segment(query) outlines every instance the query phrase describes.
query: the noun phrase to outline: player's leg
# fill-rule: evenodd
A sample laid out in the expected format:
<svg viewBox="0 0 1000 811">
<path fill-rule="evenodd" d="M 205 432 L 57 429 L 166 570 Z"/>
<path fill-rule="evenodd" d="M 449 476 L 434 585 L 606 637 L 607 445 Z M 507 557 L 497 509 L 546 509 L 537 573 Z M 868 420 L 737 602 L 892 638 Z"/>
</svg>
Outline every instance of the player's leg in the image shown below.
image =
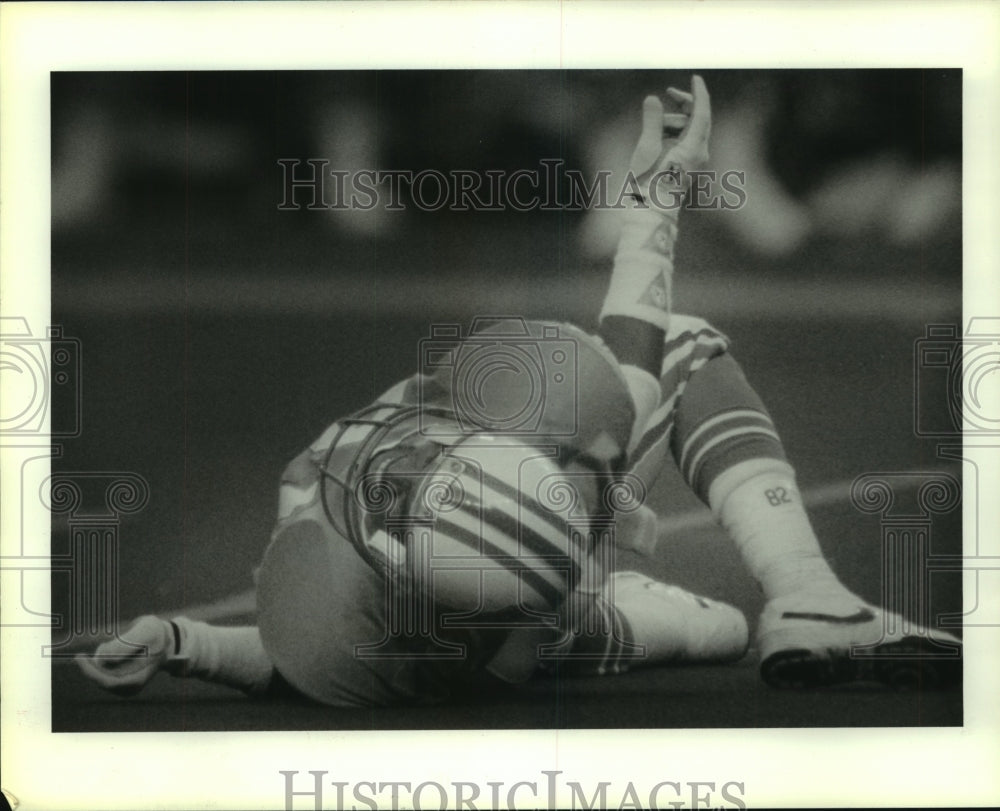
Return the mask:
<svg viewBox="0 0 1000 811">
<path fill-rule="evenodd" d="M 829 566 L 802 503 L 794 471 L 768 412 L 726 349 L 725 339 L 703 322 L 675 315 L 667 339 L 661 379 L 662 401 L 633 457 L 639 474 L 650 478 L 669 453 L 694 492 L 707 503 L 732 538 L 767 600 L 757 631 L 764 679 L 777 686 L 816 685 L 873 678 L 894 684 L 910 679 L 929 685 L 950 683 L 960 677 L 959 640 L 948 634 L 914 626 L 863 601 L 843 585 Z M 856 646 L 869 646 L 879 657 L 854 655 Z"/>
<path fill-rule="evenodd" d="M 691 593 L 677 586 L 660 582 L 636 571 L 623 571 L 610 574 L 601 592 L 588 601 L 584 616 L 554 655 L 546 659 L 547 669 L 575 675 L 600 675 L 621 673 L 639 666 L 723 663 L 738 660 L 746 653 L 748 641 L 747 623 L 742 612 L 728 604 Z"/>
<path fill-rule="evenodd" d="M 664 114 L 663 104 L 652 95 L 644 103 L 641 134 L 630 165 L 630 176 L 636 180 L 635 205 L 623 212 L 622 230 L 616 252 L 610 285 L 601 310 L 599 335 L 622 367 L 637 417 L 627 453 L 632 459 L 661 400 L 660 375 L 666 336 L 674 320 L 671 310 L 673 255 L 680 201 L 685 187 L 684 172 L 698 168 L 706 160 L 710 114 L 708 94 L 700 77 L 694 77 L 690 94 L 670 88 L 667 93 L 677 112 Z M 583 627 L 567 641 L 567 660 L 577 672 L 618 672 L 634 664 L 725 661 L 741 658 L 747 647 L 747 628 L 743 614 L 731 606 L 704 598 L 631 571 L 612 574 L 601 592 L 592 598 Z M 641 549 L 655 543 L 655 517 L 645 508 L 621 521 L 616 528 L 620 545 Z"/>
</svg>

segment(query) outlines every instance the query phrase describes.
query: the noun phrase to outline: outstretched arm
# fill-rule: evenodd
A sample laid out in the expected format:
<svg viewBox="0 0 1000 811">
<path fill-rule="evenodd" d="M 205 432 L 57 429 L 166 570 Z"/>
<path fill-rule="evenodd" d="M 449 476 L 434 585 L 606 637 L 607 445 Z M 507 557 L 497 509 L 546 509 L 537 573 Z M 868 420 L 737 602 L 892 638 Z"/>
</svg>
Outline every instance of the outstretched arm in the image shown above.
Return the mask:
<svg viewBox="0 0 1000 811">
<path fill-rule="evenodd" d="M 679 214 L 687 187 L 687 173 L 701 167 L 707 161 L 711 114 L 707 88 L 700 76 L 694 75 L 690 93 L 673 88 L 666 90 L 671 109 L 667 112 L 658 96 L 648 96 L 643 104 L 641 133 L 632 157 L 626 182 L 631 200 L 623 213 L 622 228 L 615 257 L 611 283 L 601 311 L 602 324 L 609 318 L 624 317 L 642 322 L 665 332 L 669 327 L 674 249 Z"/>
<path fill-rule="evenodd" d="M 252 695 L 262 694 L 270 685 L 273 675 L 273 666 L 264 651 L 257 627 L 219 627 L 181 617 L 168 620 L 151 615 L 144 615 L 135 621 L 123 634 L 124 642 L 117 639 L 102 643 L 91 655 L 77 655 L 77 662 L 84 673 L 104 688 L 119 695 L 127 696 L 136 694 L 161 670 L 173 675 L 191 677 L 236 688 Z"/>
<path fill-rule="evenodd" d="M 600 315 L 600 335 L 621 364 L 635 403 L 637 416 L 632 448 L 659 400 L 659 383 L 665 335 L 670 323 L 674 246 L 680 209 L 687 189 L 687 173 L 706 164 L 711 117 L 709 93 L 701 76 L 692 76 L 691 93 L 669 87 L 666 93 L 669 110 L 658 96 L 650 95 L 643 104 L 641 133 L 630 162 L 627 183 L 631 190 L 627 208 L 622 212 L 622 228 L 608 291 Z"/>
</svg>

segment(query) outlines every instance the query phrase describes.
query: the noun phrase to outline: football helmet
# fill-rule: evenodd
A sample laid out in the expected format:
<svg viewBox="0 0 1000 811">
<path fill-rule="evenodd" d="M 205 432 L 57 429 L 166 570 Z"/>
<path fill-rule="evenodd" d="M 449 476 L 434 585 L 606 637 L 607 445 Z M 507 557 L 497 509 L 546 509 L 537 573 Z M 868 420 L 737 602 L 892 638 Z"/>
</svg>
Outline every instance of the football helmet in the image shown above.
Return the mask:
<svg viewBox="0 0 1000 811">
<path fill-rule="evenodd" d="M 447 350 L 450 366 L 440 365 L 421 381 L 416 404 L 378 402 L 340 422 L 320 465 L 322 505 L 328 519 L 370 565 L 404 584 L 432 592 L 434 604 L 457 610 L 496 612 L 515 606 L 538 612 L 555 610 L 580 582 L 599 583 L 604 575 L 595 571 L 593 517 L 611 513 L 634 414 L 628 387 L 610 351 L 598 340 L 572 326 L 517 320 L 517 324 L 489 325 Z M 524 369 L 512 363 L 522 353 Z M 537 353 L 531 351 L 546 340 L 550 343 Z M 544 399 L 536 405 L 532 399 L 539 391 Z"/>
</svg>

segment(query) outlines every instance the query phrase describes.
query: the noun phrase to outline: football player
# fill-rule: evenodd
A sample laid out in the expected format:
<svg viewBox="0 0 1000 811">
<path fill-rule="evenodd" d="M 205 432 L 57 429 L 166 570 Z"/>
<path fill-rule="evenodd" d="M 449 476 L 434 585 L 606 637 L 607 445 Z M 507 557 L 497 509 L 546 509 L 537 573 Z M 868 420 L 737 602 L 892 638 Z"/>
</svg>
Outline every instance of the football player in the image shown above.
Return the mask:
<svg viewBox="0 0 1000 811">
<path fill-rule="evenodd" d="M 446 335 L 427 347 L 424 370 L 393 387 L 368 408 L 335 423 L 287 467 L 281 483 L 278 520 L 257 575 L 257 627 L 217 627 L 183 618 L 140 617 L 123 636 L 146 653 L 115 639 L 78 660 L 86 675 L 119 694 L 136 693 L 160 670 L 238 687 L 253 695 L 288 687 L 331 706 L 369 706 L 444 700 L 457 690 L 524 681 L 539 671 L 616 673 L 638 664 L 735 661 L 748 646 L 747 622 L 737 609 L 632 572 L 614 571 L 615 546 L 649 550 L 656 535 L 656 516 L 641 503 L 643 493 L 666 465 L 674 465 L 730 535 L 767 600 L 756 631 L 763 679 L 775 687 L 815 686 L 862 680 L 944 686 L 960 679 L 959 657 L 960 642 L 954 636 L 907 624 L 860 599 L 841 583 L 826 562 L 802 504 L 794 473 L 768 412 L 728 352 L 726 338 L 701 319 L 671 313 L 673 250 L 686 173 L 706 163 L 711 107 L 705 83 L 695 75 L 690 92 L 668 88 L 665 101 L 650 95 L 643 104 L 641 134 L 629 167 L 630 196 L 596 337 L 569 325 L 506 319 L 477 326 L 468 336 Z M 861 644 L 884 656 L 853 656 Z"/>
</svg>

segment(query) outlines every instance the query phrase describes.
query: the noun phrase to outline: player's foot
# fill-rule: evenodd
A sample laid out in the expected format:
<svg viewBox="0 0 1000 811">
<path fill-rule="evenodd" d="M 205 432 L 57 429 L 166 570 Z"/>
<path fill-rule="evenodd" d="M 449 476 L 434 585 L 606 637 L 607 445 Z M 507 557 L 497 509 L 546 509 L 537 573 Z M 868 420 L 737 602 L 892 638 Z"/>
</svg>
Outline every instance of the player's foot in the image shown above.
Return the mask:
<svg viewBox="0 0 1000 811">
<path fill-rule="evenodd" d="M 677 586 L 663 583 L 637 572 L 625 571 L 614 574 L 605 590 L 605 595 L 615 606 L 631 627 L 633 640 L 646 648 L 645 663 L 652 664 L 665 662 L 692 663 L 733 661 L 742 657 L 748 648 L 748 627 L 743 613 L 730 605 L 691 593 Z"/>
<path fill-rule="evenodd" d="M 854 683 L 879 683 L 901 689 L 922 689 L 943 688 L 960 683 L 962 675 L 961 641 L 951 634 L 922 627 L 903 618 L 870 605 L 846 591 L 829 593 L 804 590 L 767 602 L 761 616 L 758 631 L 762 678 L 771 686 L 782 688 L 816 687 Z"/>
</svg>

